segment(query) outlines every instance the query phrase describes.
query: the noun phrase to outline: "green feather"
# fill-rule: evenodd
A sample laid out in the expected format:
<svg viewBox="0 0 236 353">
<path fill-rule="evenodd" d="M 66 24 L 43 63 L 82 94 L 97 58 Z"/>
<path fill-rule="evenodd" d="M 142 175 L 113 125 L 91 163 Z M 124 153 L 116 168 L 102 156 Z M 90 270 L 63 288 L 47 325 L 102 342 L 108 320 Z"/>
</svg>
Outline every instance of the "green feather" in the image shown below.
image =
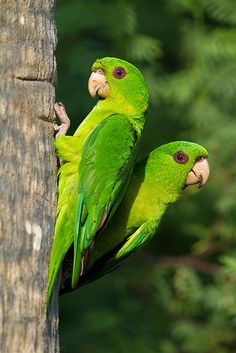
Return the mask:
<svg viewBox="0 0 236 353">
<path fill-rule="evenodd" d="M 77 229 L 74 240 L 75 249 L 74 254 L 74 262 L 72 278 L 72 288 L 76 287 L 80 275 L 85 269 L 81 270 L 81 257 L 94 239 L 95 235 L 104 223 L 104 214 L 113 213 L 117 206 L 117 198 L 121 191 L 126 191 L 122 187 L 125 180 L 127 185 L 133 166 L 136 154 L 138 140 L 132 125 L 125 116 L 114 114 L 99 124 L 92 132 L 87 140 L 83 149 L 83 156 L 79 168 L 79 174 L 80 176 L 78 186 L 79 193 L 78 198 L 79 211 L 77 214 Z M 88 216 L 85 222 L 81 222 L 82 207 L 86 208 Z"/>
<path fill-rule="evenodd" d="M 130 183 L 123 199 L 111 221 L 94 242 L 90 256 L 88 270 L 80 279 L 79 286 L 91 281 L 101 276 L 119 266 L 121 262 L 134 252 L 144 246 L 154 235 L 161 219 L 168 206 L 179 198 L 184 188 L 188 174 L 191 170 L 199 157 L 208 157 L 207 151 L 202 147 L 194 143 L 181 141 L 177 141 L 162 146 L 154 150 L 147 159 L 136 164 Z M 181 164 L 177 163 L 173 157 L 175 153 L 180 150 L 188 155 L 188 162 Z"/>
<path fill-rule="evenodd" d="M 58 185 L 58 199 L 57 220 L 49 267 L 48 304 L 50 300 L 55 279 L 67 251 L 74 243 L 74 261 L 72 286 L 76 287 L 81 271 L 85 270 L 84 266 L 83 255 L 92 242 L 102 224 L 107 222 L 121 200 L 129 180 L 132 170 L 144 123 L 144 113 L 147 109 L 148 103 L 148 92 L 143 76 L 135 66 L 123 60 L 115 58 L 105 58 L 96 60 L 91 70 L 102 69 L 110 88 L 108 96 L 104 99 L 100 99 L 90 113 L 78 128 L 73 136 L 61 136 L 55 139 L 56 154 L 65 161 L 58 171 L 59 180 Z M 123 79 L 117 79 L 112 73 L 117 66 L 122 66 L 127 73 Z M 87 213 L 86 218 L 84 212 L 85 208 Z"/>
</svg>

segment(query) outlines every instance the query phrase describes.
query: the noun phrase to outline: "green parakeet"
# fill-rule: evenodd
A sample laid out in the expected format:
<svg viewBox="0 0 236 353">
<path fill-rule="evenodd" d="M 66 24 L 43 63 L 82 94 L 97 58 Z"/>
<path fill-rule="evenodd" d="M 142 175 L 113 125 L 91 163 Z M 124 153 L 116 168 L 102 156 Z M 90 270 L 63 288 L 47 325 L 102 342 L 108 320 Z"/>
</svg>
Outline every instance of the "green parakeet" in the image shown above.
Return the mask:
<svg viewBox="0 0 236 353">
<path fill-rule="evenodd" d="M 152 238 L 156 231 L 160 221 L 168 205 L 176 201 L 180 196 L 183 190 L 187 185 L 198 184 L 201 186 L 207 182 L 209 175 L 209 168 L 207 160 L 208 154 L 204 148 L 197 144 L 189 142 L 177 141 L 163 145 L 151 152 L 148 158 L 136 164 L 130 182 L 123 199 L 110 222 L 94 241 L 92 248 L 87 250 L 88 254 L 88 270 L 80 277 L 79 286 L 91 281 L 114 269 L 127 257 L 147 243 Z M 65 281 L 61 288 L 61 293 L 65 292 L 70 290 Z"/>
<path fill-rule="evenodd" d="M 93 109 L 78 128 L 73 136 L 58 136 L 55 141 L 57 154 L 64 162 L 59 171 L 58 200 L 57 218 L 49 268 L 48 301 L 50 299 L 54 283 L 59 269 L 67 251 L 74 244 L 74 255 L 72 279 L 71 287 L 75 288 L 79 279 L 86 267 L 87 260 L 85 254 L 92 243 L 96 235 L 107 222 L 116 209 L 123 196 L 132 172 L 140 139 L 144 124 L 144 114 L 148 106 L 148 91 L 142 74 L 136 67 L 126 61 L 115 58 L 106 57 L 106 58 L 96 60 L 92 67 L 92 73 L 89 79 L 88 88 L 90 93 L 93 97 L 97 94 L 100 98 Z"/>
</svg>

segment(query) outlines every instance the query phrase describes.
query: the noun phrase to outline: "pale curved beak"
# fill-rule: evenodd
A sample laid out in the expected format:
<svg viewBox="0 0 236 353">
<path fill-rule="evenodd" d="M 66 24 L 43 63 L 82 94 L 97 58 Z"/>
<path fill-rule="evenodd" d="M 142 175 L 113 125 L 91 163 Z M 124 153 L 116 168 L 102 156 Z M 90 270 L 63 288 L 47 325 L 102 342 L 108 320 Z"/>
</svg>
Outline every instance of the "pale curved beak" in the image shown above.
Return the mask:
<svg viewBox="0 0 236 353">
<path fill-rule="evenodd" d="M 91 96 L 94 97 L 95 97 L 97 93 L 100 97 L 105 98 L 109 95 L 110 89 L 108 82 L 107 83 L 106 78 L 103 70 L 101 69 L 97 69 L 96 71 L 92 72 L 89 78 L 88 85 L 88 90 Z"/>
<path fill-rule="evenodd" d="M 189 172 L 187 177 L 186 184 L 187 185 L 199 184 L 199 188 L 200 187 L 206 184 L 209 178 L 210 172 L 210 170 L 208 162 L 206 158 L 203 157 L 198 160 L 197 161 L 190 172 Z"/>
</svg>

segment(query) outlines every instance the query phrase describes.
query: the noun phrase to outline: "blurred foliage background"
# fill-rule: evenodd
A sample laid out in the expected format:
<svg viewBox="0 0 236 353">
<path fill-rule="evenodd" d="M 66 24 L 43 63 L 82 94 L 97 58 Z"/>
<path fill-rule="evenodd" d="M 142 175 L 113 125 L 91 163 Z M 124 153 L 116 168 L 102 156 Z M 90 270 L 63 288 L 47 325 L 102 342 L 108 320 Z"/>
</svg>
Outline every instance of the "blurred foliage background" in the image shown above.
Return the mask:
<svg viewBox="0 0 236 353">
<path fill-rule="evenodd" d="M 139 67 L 147 80 L 151 97 L 146 126 L 140 151 L 141 157 L 158 145 L 176 139 L 192 140 L 205 146 L 210 154 L 211 178 L 207 186 L 200 190 L 193 188 L 187 189 L 179 202 L 171 206 L 159 228 L 157 236 L 148 247 L 123 264 L 121 268 L 97 281 L 61 298 L 60 303 L 60 327 L 62 353 L 76 353 L 236 353 L 236 157 L 236 0 L 112 0 L 71 0 L 65 1 L 57 0 L 58 45 L 57 49 L 58 73 L 57 99 L 63 101 L 73 122 L 71 134 L 95 103 L 87 93 L 87 81 L 92 63 L 97 57 L 116 56 L 130 61 Z"/>
</svg>

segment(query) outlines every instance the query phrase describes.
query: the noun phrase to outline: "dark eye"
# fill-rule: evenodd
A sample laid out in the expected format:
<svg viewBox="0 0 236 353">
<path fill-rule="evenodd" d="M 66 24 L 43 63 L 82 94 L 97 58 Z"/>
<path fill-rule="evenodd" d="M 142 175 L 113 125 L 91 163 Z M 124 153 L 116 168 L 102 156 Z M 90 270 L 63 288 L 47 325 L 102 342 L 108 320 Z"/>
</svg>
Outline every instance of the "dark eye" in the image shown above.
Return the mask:
<svg viewBox="0 0 236 353">
<path fill-rule="evenodd" d="M 124 68 L 120 66 L 119 66 L 115 68 L 114 69 L 112 73 L 115 78 L 120 79 L 124 78 L 127 74 Z"/>
<path fill-rule="evenodd" d="M 188 162 L 189 158 L 187 154 L 186 155 L 183 151 L 179 150 L 181 151 L 177 151 L 173 156 L 173 158 L 177 163 L 182 164 L 186 164 L 184 163 Z"/>
</svg>

